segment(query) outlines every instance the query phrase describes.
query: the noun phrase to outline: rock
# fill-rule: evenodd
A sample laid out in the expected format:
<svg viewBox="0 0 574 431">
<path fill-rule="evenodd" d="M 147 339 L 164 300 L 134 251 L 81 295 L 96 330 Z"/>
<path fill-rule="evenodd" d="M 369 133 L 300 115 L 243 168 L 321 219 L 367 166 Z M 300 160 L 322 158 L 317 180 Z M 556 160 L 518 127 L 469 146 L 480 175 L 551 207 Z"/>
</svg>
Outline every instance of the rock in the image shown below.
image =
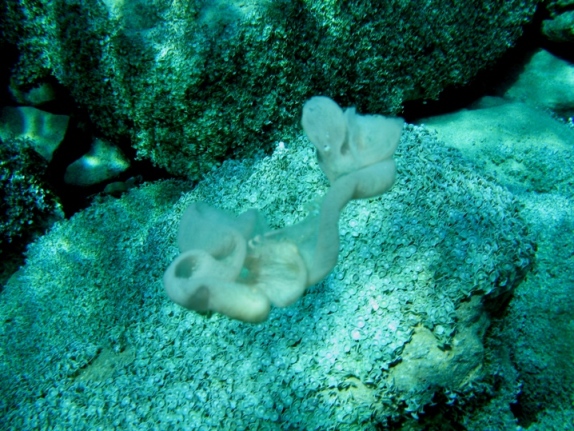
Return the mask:
<svg viewBox="0 0 574 431">
<path fill-rule="evenodd" d="M 551 110 L 564 118 L 574 116 L 574 64 L 558 57 L 543 49 L 540 49 L 534 53 L 514 84 L 504 94 L 505 98 L 516 100 L 542 108 Z"/>
<path fill-rule="evenodd" d="M 67 184 L 78 186 L 89 186 L 109 180 L 116 177 L 129 168 L 130 162 L 117 147 L 102 139 L 96 138 L 93 142 L 90 151 L 79 159 L 70 164 L 66 170 L 64 179 Z"/>
<path fill-rule="evenodd" d="M 52 84 L 46 83 L 42 83 L 28 90 L 24 91 L 21 89 L 12 81 L 9 87 L 9 91 L 16 102 L 21 105 L 27 105 L 36 106 L 55 100 L 56 96 L 56 92 Z"/>
<path fill-rule="evenodd" d="M 162 273 L 177 253 L 176 230 L 183 211 L 193 202 L 203 201 L 238 214 L 256 205 L 274 226 L 290 225 L 304 218 L 314 199 L 328 188 L 311 145 L 302 139 L 278 146 L 274 154 L 254 161 L 228 161 L 197 184 L 163 180 L 133 188 L 119 198 L 106 197 L 68 219 L 29 247 L 26 266 L 0 296 L 0 382 L 5 382 L 0 400 L 6 407 L 8 428 L 64 428 L 72 422 L 78 431 L 121 424 L 124 429 L 151 427 L 161 422 L 163 428 L 250 429 L 325 429 L 368 430 L 420 416 L 425 407 L 441 408 L 457 416 L 462 406 L 495 389 L 485 376 L 483 352 L 488 316 L 483 304 L 513 290 L 531 267 L 534 250 L 511 193 L 467 166 L 458 151 L 445 147 L 422 128 L 407 124 L 396 154 L 398 177 L 392 189 L 379 198 L 352 201 L 340 216 L 340 258 L 334 271 L 289 308 L 274 308 L 267 322 L 251 326 L 216 314 L 209 317 L 185 310 L 168 300 L 161 283 Z M 143 415 L 132 415 L 125 403 L 133 403 Z M 104 416 L 89 413 L 99 407 L 107 409 Z"/>
<path fill-rule="evenodd" d="M 448 349 L 440 349 L 436 342 L 436 336 L 428 329 L 421 326 L 415 329 L 411 340 L 405 347 L 402 354 L 402 361 L 390 370 L 390 375 L 399 390 L 406 393 L 413 388 L 427 386 L 431 387 L 463 387 L 466 381 L 481 378 L 484 350 L 483 339 L 490 322 L 481 305 L 479 297 L 474 297 L 467 303 L 462 303 L 457 310 L 457 330 Z M 429 404 L 434 391 L 427 391 L 420 400 L 419 405 Z"/>
<path fill-rule="evenodd" d="M 20 29 L 9 34 L 22 53 L 16 75 L 19 81 L 29 85 L 50 74 L 66 87 L 107 139 L 117 142 L 119 138 L 130 139 L 138 155 L 177 175 L 198 179 L 228 157 L 241 157 L 253 155 L 289 134 L 304 100 L 314 93 L 329 96 L 342 106 L 356 106 L 359 113 L 399 114 L 405 100 L 435 99 L 446 87 L 466 84 L 481 70 L 497 61 L 515 42 L 534 13 L 538 0 L 483 0 L 478 8 L 475 1 L 408 2 L 402 1 L 337 3 L 312 0 L 302 2 L 257 0 L 246 2 L 224 0 L 191 2 L 146 1 L 62 2 L 40 0 L 36 3 L 7 2 L 7 26 Z"/>
<path fill-rule="evenodd" d="M 4 107 L 0 116 L 0 137 L 4 140 L 11 138 L 26 138 L 30 140 L 31 144 L 35 151 L 48 161 L 51 161 L 54 152 L 63 141 L 69 121 L 69 117 L 64 115 L 56 115 L 31 107 Z"/>
<path fill-rule="evenodd" d="M 572 160 L 571 148 L 574 141 L 574 131 L 545 112 L 523 103 L 494 97 L 484 97 L 470 109 L 465 109 L 449 114 L 422 119 L 419 122 L 436 131 L 438 137 L 448 145 L 458 149 L 470 160 L 489 174 L 495 176 L 500 183 L 516 191 L 532 191 L 543 192 L 564 190 L 572 187 L 574 183 L 568 165 Z M 556 159 L 562 159 L 564 164 L 555 164 Z"/>
<path fill-rule="evenodd" d="M 554 18 L 549 20 L 544 20 L 542 26 L 542 32 L 552 41 L 562 43 L 574 43 L 574 11 L 567 11 L 558 15 Z"/>
</svg>

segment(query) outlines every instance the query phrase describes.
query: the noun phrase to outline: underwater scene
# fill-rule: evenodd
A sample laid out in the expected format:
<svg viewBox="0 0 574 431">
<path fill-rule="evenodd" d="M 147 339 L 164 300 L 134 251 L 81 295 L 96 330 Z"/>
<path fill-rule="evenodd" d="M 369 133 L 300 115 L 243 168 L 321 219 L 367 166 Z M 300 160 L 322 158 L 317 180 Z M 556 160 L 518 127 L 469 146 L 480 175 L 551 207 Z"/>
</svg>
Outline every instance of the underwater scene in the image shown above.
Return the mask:
<svg viewBox="0 0 574 431">
<path fill-rule="evenodd" d="M 574 430 L 574 0 L 375 0 L 0 0 L 0 187 L 2 211 L 0 222 L 0 430 L 381 431 L 518 431 Z"/>
</svg>

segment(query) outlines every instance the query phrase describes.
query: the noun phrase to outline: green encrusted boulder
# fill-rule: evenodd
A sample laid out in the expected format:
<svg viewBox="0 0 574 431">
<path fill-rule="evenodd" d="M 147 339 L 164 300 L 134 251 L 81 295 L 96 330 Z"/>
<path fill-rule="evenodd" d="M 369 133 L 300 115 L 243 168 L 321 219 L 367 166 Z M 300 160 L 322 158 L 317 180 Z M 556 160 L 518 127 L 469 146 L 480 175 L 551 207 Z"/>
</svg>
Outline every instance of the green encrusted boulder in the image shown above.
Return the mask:
<svg viewBox="0 0 574 431">
<path fill-rule="evenodd" d="M 532 265 L 534 247 L 519 215 L 520 209 L 512 195 L 465 164 L 457 150 L 446 148 L 420 126 L 406 126 L 396 153 L 397 180 L 392 189 L 380 197 L 350 202 L 340 217 L 340 251 L 337 267 L 320 283 L 309 288 L 303 297 L 286 308 L 273 308 L 266 323 L 246 324 L 218 314 L 206 316 L 185 310 L 168 299 L 161 282 L 164 271 L 177 254 L 176 235 L 181 216 L 192 202 L 203 202 L 236 215 L 254 207 L 266 216 L 272 229 L 294 224 L 303 219 L 328 186 L 310 143 L 304 137 L 279 143 L 272 156 L 246 161 L 227 161 L 192 189 L 189 183 L 166 181 L 143 185 L 118 199 L 106 198 L 55 227 L 30 247 L 27 263 L 0 295 L 0 413 L 10 429 L 58 428 L 79 430 L 101 428 L 142 429 L 148 427 L 217 430 L 337 429 L 374 430 L 398 420 L 408 429 L 426 406 L 433 405 L 433 411 L 459 415 L 496 394 L 496 379 L 484 351 L 484 335 L 490 320 L 489 312 L 501 306 Z M 512 417 L 507 403 L 497 417 Z"/>
<path fill-rule="evenodd" d="M 129 138 L 139 157 L 149 159 L 174 174 L 196 179 L 230 156 L 239 157 L 270 149 L 298 119 L 301 101 L 313 95 L 327 95 L 343 106 L 356 106 L 359 112 L 398 114 L 404 101 L 436 98 L 446 86 L 466 84 L 477 72 L 491 64 L 512 46 L 533 14 L 538 0 L 408 2 L 397 0 L 383 2 L 295 0 L 237 2 L 223 0 L 174 2 L 166 0 L 98 1 L 24 0 L 7 3 L 7 38 L 22 51 L 14 76 L 15 84 L 25 87 L 53 76 L 70 91 L 75 100 L 86 109 L 102 136 L 112 140 Z"/>
</svg>

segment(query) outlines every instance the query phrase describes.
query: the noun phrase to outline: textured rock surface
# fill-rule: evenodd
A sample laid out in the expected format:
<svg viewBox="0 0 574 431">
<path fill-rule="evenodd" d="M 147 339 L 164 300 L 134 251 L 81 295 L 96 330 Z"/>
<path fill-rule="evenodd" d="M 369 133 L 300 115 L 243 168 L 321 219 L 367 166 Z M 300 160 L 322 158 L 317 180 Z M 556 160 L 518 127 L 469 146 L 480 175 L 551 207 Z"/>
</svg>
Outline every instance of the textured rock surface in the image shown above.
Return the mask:
<svg viewBox="0 0 574 431">
<path fill-rule="evenodd" d="M 537 238 L 536 268 L 516 292 L 505 319 L 501 339 L 507 340 L 515 368 L 519 373 L 519 381 L 521 385 L 520 406 L 520 424 L 532 431 L 555 429 L 571 430 L 574 423 L 574 410 L 572 402 L 574 383 L 574 321 L 572 317 L 574 306 L 574 261 L 572 232 L 574 232 L 574 192 L 562 195 L 551 193 L 529 196 L 523 214 L 529 219 L 529 228 Z M 561 164 L 561 160 L 557 158 L 556 163 Z"/>
<path fill-rule="evenodd" d="M 562 123 L 549 115 L 546 110 L 552 106 L 544 101 L 558 100 L 552 91 L 543 96 L 541 88 L 558 88 L 555 83 L 567 79 L 563 67 L 545 68 L 544 75 L 539 68 L 539 79 L 529 80 L 529 87 L 521 76 L 515 89 L 506 94 L 518 95 L 530 104 L 491 98 L 482 101 L 479 107 L 424 120 L 429 128 L 434 128 L 447 145 L 458 148 L 464 155 L 490 174 L 495 174 L 502 183 L 514 189 L 523 206 L 521 212 L 537 242 L 536 268 L 517 289 L 505 315 L 490 329 L 491 337 L 484 356 L 491 358 L 490 365 L 497 369 L 499 393 L 486 405 L 466 418 L 471 429 L 510 430 L 516 420 L 522 428 L 532 431 L 573 429 L 574 413 L 572 406 L 572 389 L 574 385 L 574 327 L 572 318 L 574 279 L 573 231 L 574 227 L 574 131 L 571 123 Z M 535 57 L 561 63 L 547 54 L 537 53 Z M 529 64 L 523 75 L 533 76 Z M 546 109 L 537 111 L 533 105 Z M 513 406 L 512 414 L 507 408 Z"/>
<path fill-rule="evenodd" d="M 92 143 L 89 152 L 84 155 L 69 165 L 66 170 L 64 179 L 67 184 L 79 186 L 89 186 L 112 179 L 128 169 L 130 165 L 129 161 L 123 154 L 120 149 L 108 142 L 99 138 L 95 138 Z"/>
<path fill-rule="evenodd" d="M 574 130 L 567 127 L 549 114 L 524 103 L 486 96 L 469 109 L 464 109 L 453 113 L 420 120 L 420 122 L 435 130 L 439 139 L 451 146 L 460 150 L 467 157 L 491 175 L 495 176 L 500 183 L 515 191 L 556 192 L 563 192 L 574 187 L 574 179 L 570 168 L 573 155 Z"/>
<path fill-rule="evenodd" d="M 56 115 L 31 107 L 4 107 L 0 115 L 0 138 L 6 140 L 13 138 L 27 140 L 34 150 L 47 161 L 51 161 L 53 154 L 62 142 L 66 133 L 69 121 L 69 117 L 65 115 Z"/>
<path fill-rule="evenodd" d="M 413 420 L 432 399 L 445 409 L 470 403 L 493 388 L 481 364 L 483 334 L 489 323 L 483 304 L 497 305 L 517 284 L 531 264 L 533 249 L 510 193 L 479 176 L 461 160 L 457 151 L 446 148 L 421 128 L 408 126 L 397 151 L 398 180 L 391 191 L 376 199 L 351 202 L 340 220 L 341 250 L 337 267 L 325 281 L 311 288 L 301 300 L 286 309 L 273 309 L 269 321 L 256 325 L 243 324 L 218 315 L 208 318 L 181 309 L 166 298 L 160 281 L 165 268 L 177 252 L 175 237 L 181 212 L 193 201 L 204 200 L 215 206 L 238 213 L 254 206 L 264 212 L 273 226 L 291 224 L 305 216 L 305 207 L 327 187 L 309 143 L 302 139 L 287 145 L 279 145 L 273 156 L 254 162 L 227 162 L 192 191 L 181 196 L 186 184 L 161 182 L 134 189 L 120 199 L 109 198 L 62 223 L 31 247 L 28 262 L 0 297 L 0 375 L 2 415 L 12 428 L 28 429 L 49 426 L 71 429 L 158 427 L 200 429 L 371 429 L 396 419 Z M 420 372 L 409 373 L 414 365 Z"/>
<path fill-rule="evenodd" d="M 550 20 L 545 20 L 543 23 L 542 31 L 551 41 L 573 44 L 574 42 L 574 11 L 567 11 L 558 15 L 554 18 Z"/>
<path fill-rule="evenodd" d="M 359 112 L 398 113 L 404 100 L 435 98 L 446 86 L 467 83 L 477 72 L 497 59 L 514 43 L 534 11 L 537 0 L 488 1 L 449 1 L 417 2 L 391 1 L 382 3 L 297 0 L 238 2 L 221 0 L 181 2 L 136 0 L 123 2 L 25 0 L 7 3 L 7 36 L 22 50 L 15 80 L 25 86 L 52 75 L 68 89 L 78 103 L 86 107 L 92 120 L 109 139 L 128 137 L 142 158 L 148 158 L 172 173 L 196 178 L 230 155 L 252 154 L 262 148 L 269 148 L 297 121 L 301 101 L 316 93 L 331 96 L 342 106 L 357 106 Z"/>
<path fill-rule="evenodd" d="M 543 20 L 542 31 L 548 39 L 554 42 L 570 44 L 574 43 L 574 1 L 570 0 L 549 0 L 544 3 L 550 15 L 550 19 Z"/>
<path fill-rule="evenodd" d="M 31 142 L 26 139 L 21 138 L 0 141 L 0 252 L 5 264 L 1 271 L 0 279 L 3 285 L 6 275 L 3 271 L 9 271 L 11 267 L 9 263 L 14 254 L 20 253 L 31 239 L 39 234 L 54 222 L 64 217 L 63 210 L 58 200 L 43 180 L 47 163 L 35 150 Z"/>
<path fill-rule="evenodd" d="M 504 97 L 526 103 L 539 108 L 549 109 L 564 118 L 574 117 L 574 64 L 558 57 L 545 50 L 541 49 L 534 53 L 513 85 L 505 92 Z"/>
</svg>

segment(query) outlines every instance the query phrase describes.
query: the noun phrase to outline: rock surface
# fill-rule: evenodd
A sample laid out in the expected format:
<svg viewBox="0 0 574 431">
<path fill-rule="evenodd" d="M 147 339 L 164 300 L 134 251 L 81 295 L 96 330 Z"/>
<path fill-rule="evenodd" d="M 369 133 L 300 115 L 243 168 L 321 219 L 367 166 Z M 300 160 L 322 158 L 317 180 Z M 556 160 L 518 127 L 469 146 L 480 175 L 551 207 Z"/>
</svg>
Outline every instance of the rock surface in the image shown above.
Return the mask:
<svg viewBox="0 0 574 431">
<path fill-rule="evenodd" d="M 488 374 L 482 370 L 483 335 L 490 322 L 484 304 L 499 304 L 530 269 L 533 248 L 510 193 L 480 176 L 462 162 L 458 152 L 444 147 L 420 127 L 407 126 L 396 154 L 399 178 L 391 190 L 379 198 L 351 202 L 340 220 L 341 250 L 337 267 L 323 282 L 313 287 L 293 306 L 273 309 L 268 321 L 258 325 L 244 324 L 216 314 L 209 318 L 183 309 L 167 299 L 161 284 L 162 273 L 176 254 L 175 237 L 181 213 L 191 202 L 202 201 L 237 214 L 253 207 L 265 213 L 272 226 L 290 225 L 303 218 L 313 199 L 327 187 L 310 144 L 303 139 L 278 147 L 273 155 L 256 161 L 227 162 L 188 193 L 180 194 L 190 185 L 169 181 L 146 185 L 130 191 L 120 199 L 108 198 L 60 224 L 30 248 L 27 264 L 0 297 L 0 360 L 1 408 L 4 419 L 14 428 L 40 428 L 46 425 L 83 430 L 99 426 L 127 428 L 160 423 L 167 428 L 239 429 L 316 428 L 374 429 L 394 421 L 413 421 L 431 401 L 447 410 L 452 403 L 471 403 L 490 386 Z"/>
<path fill-rule="evenodd" d="M 116 177 L 129 168 L 130 164 L 129 160 L 124 156 L 120 149 L 108 142 L 99 138 L 95 138 L 88 153 L 79 158 L 68 166 L 65 173 L 64 179 L 67 184 L 78 186 L 89 186 L 110 180 Z"/>
<path fill-rule="evenodd" d="M 458 149 L 470 160 L 490 175 L 495 176 L 500 183 L 515 191 L 533 191 L 537 192 L 564 191 L 574 186 L 574 181 L 570 167 L 573 155 L 574 129 L 569 128 L 546 112 L 521 102 L 510 101 L 494 97 L 485 97 L 476 103 L 473 107 L 452 113 L 419 120 L 424 124 L 436 131 L 438 138 L 453 147 Z"/>
<path fill-rule="evenodd" d="M 471 429 L 510 429 L 517 421 L 521 428 L 533 431 L 553 429 L 570 429 L 574 416 L 571 397 L 574 384 L 574 329 L 571 312 L 574 302 L 571 292 L 574 286 L 574 262 L 572 238 L 574 227 L 574 132 L 571 123 L 560 122 L 546 110 L 554 105 L 560 91 L 564 91 L 564 100 L 568 99 L 568 86 L 555 85 L 569 76 L 562 67 L 548 68 L 548 64 L 562 62 L 541 51 L 532 59 L 544 60 L 536 78 L 528 81 L 521 75 L 516 86 L 506 94 L 516 96 L 530 104 L 499 98 L 487 98 L 480 101 L 475 108 L 423 120 L 447 145 L 457 148 L 484 173 L 496 176 L 501 183 L 514 190 L 523 207 L 521 212 L 537 241 L 536 268 L 517 288 L 505 314 L 494 325 L 485 355 L 491 358 L 491 366 L 498 369 L 498 394 L 473 415 L 465 418 Z M 536 76 L 528 65 L 523 75 L 531 77 Z M 550 90 L 545 95 L 542 88 Z"/>
<path fill-rule="evenodd" d="M 543 49 L 539 49 L 532 56 L 515 82 L 504 94 L 505 98 L 523 102 L 538 108 L 547 109 L 566 119 L 574 116 L 574 64 L 566 60 L 562 59 Z"/>
<path fill-rule="evenodd" d="M 31 107 L 4 107 L 0 116 L 0 138 L 4 140 L 12 138 L 18 139 L 23 138 L 29 140 L 34 150 L 46 160 L 51 161 L 54 152 L 63 141 L 68 125 L 69 117 L 64 115 L 56 115 Z"/>
<path fill-rule="evenodd" d="M 396 0 L 380 4 L 308 0 L 174 2 L 166 0 L 60 2 L 44 0 L 7 3 L 7 36 L 22 51 L 14 80 L 25 86 L 52 75 L 71 92 L 74 99 L 85 108 L 103 136 L 116 143 L 119 138 L 129 138 L 139 155 L 175 174 L 196 179 L 229 156 L 253 155 L 263 148 L 267 150 L 297 123 L 302 100 L 317 94 L 329 96 L 342 106 L 356 106 L 359 112 L 398 113 L 406 100 L 436 98 L 446 86 L 465 84 L 481 70 L 496 61 L 517 39 L 534 12 L 537 0 L 482 1 L 479 8 L 474 1 L 407 2 Z"/>
</svg>

